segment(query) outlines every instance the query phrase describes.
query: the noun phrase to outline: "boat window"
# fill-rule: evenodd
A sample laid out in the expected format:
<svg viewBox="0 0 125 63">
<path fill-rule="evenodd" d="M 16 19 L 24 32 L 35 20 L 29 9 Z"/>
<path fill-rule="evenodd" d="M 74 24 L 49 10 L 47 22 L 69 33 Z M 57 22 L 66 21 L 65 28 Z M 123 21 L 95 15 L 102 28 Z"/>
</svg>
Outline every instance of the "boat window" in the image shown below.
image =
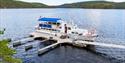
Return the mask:
<svg viewBox="0 0 125 63">
<path fill-rule="evenodd" d="M 73 34 L 78 34 L 78 32 L 70 32 Z"/>
<path fill-rule="evenodd" d="M 74 34 L 74 32 L 71 33 Z"/>
<path fill-rule="evenodd" d="M 53 24 L 50 22 L 48 22 L 48 24 Z"/>
<path fill-rule="evenodd" d="M 71 30 L 71 27 L 68 27 L 68 30 Z"/>
<path fill-rule="evenodd" d="M 55 22 L 51 23 L 51 24 L 59 26 L 61 24 L 59 23 L 53 23 Z"/>
<path fill-rule="evenodd" d="M 53 22 L 52 24 L 55 25 L 57 24 Z"/>
<path fill-rule="evenodd" d="M 78 34 L 78 32 L 75 32 L 75 34 Z"/>
<path fill-rule="evenodd" d="M 61 23 L 57 23 L 58 27 L 60 24 Z"/>
<path fill-rule="evenodd" d="M 78 34 L 81 36 L 82 34 L 83 33 Z"/>
<path fill-rule="evenodd" d="M 44 24 L 39 24 L 39 26 L 42 26 Z"/>
<path fill-rule="evenodd" d="M 61 29 L 63 27 L 58 27 Z"/>
</svg>

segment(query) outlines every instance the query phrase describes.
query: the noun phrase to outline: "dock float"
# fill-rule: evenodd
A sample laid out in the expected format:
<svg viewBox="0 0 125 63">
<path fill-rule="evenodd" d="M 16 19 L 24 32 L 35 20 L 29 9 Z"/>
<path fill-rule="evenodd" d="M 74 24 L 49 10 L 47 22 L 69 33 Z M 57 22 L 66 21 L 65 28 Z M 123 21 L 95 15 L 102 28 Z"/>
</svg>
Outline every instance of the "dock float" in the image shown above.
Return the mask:
<svg viewBox="0 0 125 63">
<path fill-rule="evenodd" d="M 26 43 L 26 41 L 33 41 L 35 39 L 33 38 L 29 37 L 31 38 L 27 38 L 19 40 L 12 42 L 13 47 L 16 47 Z"/>
<path fill-rule="evenodd" d="M 93 45 L 97 46 L 106 47 L 118 48 L 125 49 L 125 45 L 112 44 L 102 43 L 97 42 L 93 42 L 81 41 L 76 41 L 76 43 L 89 45 Z"/>
<path fill-rule="evenodd" d="M 14 42 L 13 45 L 13 47 L 16 47 L 21 45 L 22 44 L 19 40 L 18 42 Z"/>
<path fill-rule="evenodd" d="M 25 46 L 25 51 L 27 51 L 33 48 L 33 45 L 29 45 Z"/>
<path fill-rule="evenodd" d="M 50 45 L 38 50 L 38 55 L 40 55 L 50 50 L 51 49 L 55 48 L 55 47 L 61 43 L 58 42 L 56 43 L 55 43 L 51 45 Z"/>
<path fill-rule="evenodd" d="M 31 40 L 29 41 L 34 40 L 34 37 L 28 37 L 30 38 L 26 38 L 19 40 L 13 42 L 17 42 L 22 41 L 20 42 L 27 41 Z"/>
</svg>

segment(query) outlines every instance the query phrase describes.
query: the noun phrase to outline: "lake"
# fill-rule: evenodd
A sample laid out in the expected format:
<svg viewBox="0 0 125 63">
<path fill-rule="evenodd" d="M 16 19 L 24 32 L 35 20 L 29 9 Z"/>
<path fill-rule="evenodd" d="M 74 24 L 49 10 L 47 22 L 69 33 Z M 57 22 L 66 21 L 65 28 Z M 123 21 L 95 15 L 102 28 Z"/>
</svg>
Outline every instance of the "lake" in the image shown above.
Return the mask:
<svg viewBox="0 0 125 63">
<path fill-rule="evenodd" d="M 95 28 L 97 31 L 99 35 L 99 36 L 96 40 L 96 41 L 104 43 L 112 43 L 116 44 L 125 45 L 125 10 L 105 9 L 79 9 L 73 8 L 75 9 L 69 8 L 52 8 L 50 9 L 45 8 L 41 9 L 0 9 L 0 28 L 6 28 L 5 34 L 0 36 L 0 39 L 10 38 L 13 40 L 17 40 L 22 39 L 28 36 L 31 32 L 35 31 L 34 27 L 38 24 L 38 21 L 37 21 L 40 16 L 45 17 L 56 17 L 60 18 L 65 21 L 70 22 L 68 23 L 73 22 L 78 25 L 78 27 L 87 29 L 91 29 Z M 33 44 L 34 48 L 33 49 L 26 52 L 24 50 L 24 45 L 22 45 L 16 48 L 13 48 L 17 50 L 17 54 L 14 55 L 15 57 L 23 59 L 24 63 L 70 63 L 84 63 L 82 62 L 91 63 L 124 63 L 125 61 L 125 49 L 111 48 L 98 46 L 94 46 L 94 49 L 93 49 L 95 52 L 93 52 L 87 49 L 76 48 L 71 46 L 63 46 L 55 49 L 40 57 L 36 55 L 36 52 L 42 45 L 39 44 L 39 41 L 35 41 L 29 44 Z M 98 53 L 95 53 L 96 51 Z"/>
</svg>

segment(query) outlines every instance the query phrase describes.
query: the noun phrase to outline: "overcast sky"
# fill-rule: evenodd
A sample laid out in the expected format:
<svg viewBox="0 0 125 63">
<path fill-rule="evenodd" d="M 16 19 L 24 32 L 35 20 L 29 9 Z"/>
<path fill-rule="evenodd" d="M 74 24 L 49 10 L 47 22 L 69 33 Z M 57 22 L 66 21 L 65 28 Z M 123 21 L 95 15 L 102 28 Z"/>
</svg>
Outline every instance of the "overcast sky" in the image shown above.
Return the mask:
<svg viewBox="0 0 125 63">
<path fill-rule="evenodd" d="M 120 2 L 125 2 L 125 0 L 22 0 L 20 1 L 33 2 L 38 2 L 43 3 L 49 5 L 60 5 L 66 3 L 81 2 L 84 1 L 107 1 Z"/>
</svg>

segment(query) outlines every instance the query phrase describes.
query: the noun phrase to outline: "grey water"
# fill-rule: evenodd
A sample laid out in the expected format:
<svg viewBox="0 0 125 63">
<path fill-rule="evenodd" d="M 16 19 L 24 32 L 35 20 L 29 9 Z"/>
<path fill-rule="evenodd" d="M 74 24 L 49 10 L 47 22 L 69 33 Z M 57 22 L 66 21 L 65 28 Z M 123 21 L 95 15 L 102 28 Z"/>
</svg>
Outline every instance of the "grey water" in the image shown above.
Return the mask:
<svg viewBox="0 0 125 63">
<path fill-rule="evenodd" d="M 125 10 L 107 9 L 80 9 L 62 8 L 53 8 L 49 9 L 45 8 L 46 9 L 0 9 L 0 28 L 6 28 L 6 30 L 4 34 L 0 36 L 0 39 L 10 38 L 13 40 L 17 40 L 22 39 L 28 36 L 31 32 L 35 31 L 34 27 L 38 24 L 38 21 L 37 21 L 40 16 L 45 17 L 56 17 L 61 18 L 61 19 L 70 23 L 73 22 L 78 25 L 78 27 L 85 29 L 96 29 L 99 36 L 96 40 L 98 42 L 106 43 L 110 43 L 122 45 L 125 45 Z M 68 62 L 75 63 L 116 63 L 125 63 L 125 49 L 113 48 L 98 46 L 96 46 L 92 47 L 92 50 L 96 51 L 94 52 L 93 52 L 89 50 L 83 48 L 83 49 L 70 46 L 62 46 L 51 51 L 41 56 L 37 56 L 37 50 L 45 46 L 40 43 L 42 41 L 33 41 L 33 42 L 26 44 L 26 45 L 31 44 L 33 44 L 33 49 L 29 50 L 30 51 L 25 51 L 24 48 L 25 45 L 20 45 L 22 46 L 16 47 L 13 49 L 17 50 L 17 54 L 13 55 L 17 58 L 21 58 L 24 62 L 25 63 L 70 63 Z"/>
</svg>

